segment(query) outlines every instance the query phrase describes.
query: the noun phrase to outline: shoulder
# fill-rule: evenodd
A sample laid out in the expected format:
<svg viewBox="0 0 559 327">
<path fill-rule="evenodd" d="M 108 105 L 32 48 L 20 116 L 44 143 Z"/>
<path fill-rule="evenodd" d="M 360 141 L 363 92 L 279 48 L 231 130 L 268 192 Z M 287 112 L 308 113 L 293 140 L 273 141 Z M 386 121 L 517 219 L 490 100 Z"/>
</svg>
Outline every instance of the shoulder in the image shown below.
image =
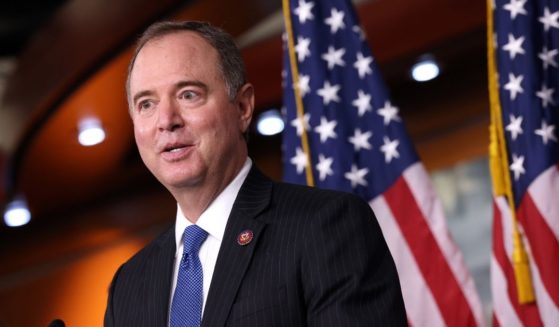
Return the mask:
<svg viewBox="0 0 559 327">
<path fill-rule="evenodd" d="M 174 252 L 174 247 L 170 247 L 169 245 L 174 244 L 174 225 L 166 229 L 166 230 L 136 253 L 122 265 L 119 271 L 119 275 L 127 275 L 136 272 L 141 269 L 149 262 L 164 259 L 160 257 L 162 251 L 167 252 Z"/>
<path fill-rule="evenodd" d="M 174 228 L 170 228 L 163 233 L 153 241 L 147 245 L 119 267 L 114 276 L 110 288 L 110 292 L 114 301 L 117 305 L 134 298 L 138 295 L 140 286 L 145 287 L 152 286 L 156 284 L 162 283 L 161 275 L 166 273 L 172 263 L 174 256 L 175 249 L 174 242 Z"/>
<path fill-rule="evenodd" d="M 236 202 L 237 208 L 252 212 L 259 212 L 267 209 L 268 213 L 273 212 L 284 217 L 287 216 L 297 216 L 306 215 L 334 207 L 345 207 L 358 208 L 372 213 L 368 203 L 356 195 L 339 191 L 323 189 L 288 183 L 274 181 L 262 173 L 257 167 L 253 166 L 242 186 L 237 197 Z"/>
<path fill-rule="evenodd" d="M 369 204 L 364 200 L 358 196 L 350 193 L 340 191 L 324 189 L 280 182 L 275 182 L 273 189 L 273 200 L 291 206 L 300 206 L 307 207 L 314 210 L 323 209 L 332 209 L 333 207 L 348 208 L 353 208 L 366 211 L 371 211 Z"/>
</svg>

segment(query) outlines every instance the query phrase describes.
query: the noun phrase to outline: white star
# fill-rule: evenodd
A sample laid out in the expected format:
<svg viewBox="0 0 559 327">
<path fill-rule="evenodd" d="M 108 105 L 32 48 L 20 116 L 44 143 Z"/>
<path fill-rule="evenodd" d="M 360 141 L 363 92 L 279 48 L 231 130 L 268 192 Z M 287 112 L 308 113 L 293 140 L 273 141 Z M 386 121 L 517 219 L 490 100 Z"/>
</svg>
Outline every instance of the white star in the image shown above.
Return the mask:
<svg viewBox="0 0 559 327">
<path fill-rule="evenodd" d="M 541 136 L 544 144 L 547 144 L 548 140 L 552 140 L 556 142 L 557 142 L 557 138 L 555 137 L 554 132 L 555 126 L 553 125 L 549 125 L 544 121 L 542 121 L 542 124 L 540 129 L 535 130 L 534 134 Z"/>
<path fill-rule="evenodd" d="M 367 112 L 372 110 L 372 107 L 370 103 L 371 101 L 371 95 L 363 92 L 362 90 L 358 90 L 358 97 L 352 101 L 352 105 L 356 107 L 357 107 L 359 117 L 361 117 Z"/>
<path fill-rule="evenodd" d="M 337 136 L 336 132 L 334 130 L 337 124 L 337 121 L 335 120 L 328 121 L 325 117 L 321 117 L 321 120 L 320 125 L 315 127 L 314 131 L 320 134 L 320 139 L 321 143 L 327 142 L 328 138 L 336 138 Z"/>
<path fill-rule="evenodd" d="M 399 109 L 391 104 L 390 101 L 386 100 L 385 103 L 384 107 L 381 108 L 377 110 L 378 114 L 384 117 L 384 125 L 388 125 L 392 121 L 401 121 L 400 116 L 399 118 L 398 113 Z"/>
<path fill-rule="evenodd" d="M 525 50 L 522 47 L 522 43 L 524 42 L 525 38 L 526 37 L 522 36 L 517 39 L 510 32 L 508 35 L 508 44 L 504 45 L 502 49 L 509 52 L 509 55 L 511 60 L 515 58 L 517 54 L 525 54 Z"/>
<path fill-rule="evenodd" d="M 383 139 L 384 144 L 382 145 L 380 150 L 384 153 L 385 157 L 385 161 L 386 163 L 390 163 L 393 158 L 399 158 L 399 153 L 397 150 L 398 144 L 399 146 L 399 141 L 395 138 L 392 142 L 386 135 Z"/>
<path fill-rule="evenodd" d="M 297 173 L 300 174 L 304 171 L 308 164 L 307 155 L 302 150 L 299 146 L 296 149 L 296 155 L 290 159 L 290 163 L 296 166 Z"/>
<path fill-rule="evenodd" d="M 357 185 L 366 186 L 368 185 L 366 179 L 365 181 L 365 177 L 368 173 L 370 171 L 366 168 L 358 169 L 356 165 L 352 163 L 351 171 L 344 174 L 344 177 L 350 181 L 351 183 L 352 188 L 355 188 Z"/>
<path fill-rule="evenodd" d="M 336 33 L 339 29 L 341 29 L 345 28 L 345 25 L 343 21 L 344 16 L 344 12 L 342 11 L 338 11 L 337 9 L 333 8 L 331 10 L 331 16 L 325 19 L 325 24 L 329 25 L 330 26 L 330 30 L 332 34 Z"/>
<path fill-rule="evenodd" d="M 511 0 L 511 2 L 503 6 L 505 10 L 506 10 L 510 11 L 511 19 L 514 20 L 518 14 L 528 15 L 525 9 L 524 10 L 524 6 L 527 1 L 528 0 Z"/>
<path fill-rule="evenodd" d="M 334 47 L 330 46 L 328 48 L 328 52 L 323 54 L 322 54 L 321 58 L 327 61 L 328 65 L 328 69 L 332 69 L 337 65 L 341 66 L 345 66 L 345 63 L 342 57 L 345 53 L 346 49 L 342 48 L 336 50 Z"/>
<path fill-rule="evenodd" d="M 305 2 L 305 0 L 299 0 L 298 4 L 300 5 L 294 10 L 294 11 L 297 16 L 298 16 L 300 24 L 304 24 L 307 20 L 312 20 L 314 17 L 311 10 L 314 6 L 314 2 Z"/>
<path fill-rule="evenodd" d="M 299 36 L 297 39 L 297 45 L 295 46 L 295 50 L 297 54 L 299 62 L 303 62 L 306 57 L 310 57 L 311 53 L 309 47 L 311 42 L 311 38 L 306 38 Z"/>
<path fill-rule="evenodd" d="M 349 137 L 349 142 L 353 144 L 355 151 L 359 151 L 363 148 L 369 150 L 373 148 L 369 142 L 369 138 L 373 135 L 371 131 L 367 131 L 366 133 L 362 133 L 360 129 L 358 127 L 355 131 L 354 135 Z"/>
<path fill-rule="evenodd" d="M 370 67 L 371 62 L 372 64 L 373 58 L 371 57 L 364 57 L 361 52 L 357 52 L 357 60 L 355 61 L 353 66 L 358 70 L 358 73 L 360 78 L 364 78 L 367 74 L 371 74 L 372 73 L 372 69 Z"/>
<path fill-rule="evenodd" d="M 331 157 L 327 158 L 323 155 L 319 153 L 319 162 L 316 166 L 316 168 L 319 172 L 319 177 L 320 181 L 324 181 L 328 175 L 333 175 L 333 171 L 331 167 L 333 163 L 333 158 Z"/>
<path fill-rule="evenodd" d="M 520 175 L 525 173 L 525 170 L 523 166 L 524 160 L 524 156 L 519 157 L 515 154 L 513 154 L 513 162 L 509 167 L 512 172 L 513 170 L 514 175 L 514 179 L 517 180 L 520 176 Z"/>
<path fill-rule="evenodd" d="M 352 31 L 358 34 L 360 39 L 363 40 L 365 40 L 365 34 L 363 30 L 360 26 L 356 25 L 354 27 L 353 25 Z"/>
<path fill-rule="evenodd" d="M 538 57 L 543 61 L 543 65 L 544 69 L 547 69 L 549 65 L 550 65 L 557 68 L 557 62 L 555 61 L 555 57 L 558 53 L 557 49 L 548 50 L 546 46 L 544 46 L 541 53 L 538 54 Z"/>
<path fill-rule="evenodd" d="M 310 123 L 309 125 L 310 117 L 310 113 L 304 113 L 302 120 L 298 117 L 292 120 L 290 125 L 296 128 L 297 135 L 300 136 L 302 135 L 303 131 L 306 131 L 310 129 Z"/>
<path fill-rule="evenodd" d="M 510 116 L 509 114 L 510 122 L 506 127 L 505 129 L 511 133 L 512 140 L 515 141 L 518 136 L 519 135 L 523 133 L 522 126 L 521 128 L 522 120 L 523 120 L 522 116 L 515 117 L 514 115 L 510 114 Z"/>
<path fill-rule="evenodd" d="M 553 99 L 553 92 L 555 91 L 554 88 L 548 88 L 544 83 L 541 90 L 536 92 L 536 96 L 542 99 L 542 104 L 544 108 L 547 108 L 547 105 L 550 103 L 555 106 L 555 103 Z"/>
<path fill-rule="evenodd" d="M 311 91 L 310 86 L 310 76 L 308 75 L 300 74 L 299 77 L 297 84 L 296 84 L 299 90 L 301 98 L 302 97 L 303 97 Z"/>
<path fill-rule="evenodd" d="M 509 74 L 509 79 L 508 83 L 503 87 L 510 92 L 510 101 L 515 100 L 516 97 L 518 93 L 523 93 L 523 89 L 521 85 L 523 79 L 523 75 L 515 76 L 514 74 L 510 73 Z"/>
<path fill-rule="evenodd" d="M 324 84 L 323 88 L 319 89 L 316 93 L 323 98 L 323 105 L 327 105 L 332 101 L 336 102 L 340 102 L 340 98 L 339 98 L 337 93 L 341 88 L 341 86 L 336 84 L 337 85 L 330 85 L 329 81 L 325 81 Z"/>
<path fill-rule="evenodd" d="M 559 11 L 558 11 L 551 13 L 547 5 L 544 9 L 544 15 L 539 18 L 539 20 L 543 25 L 544 23 L 544 29 L 546 32 L 551 28 L 549 27 L 559 28 L 559 21 L 558 23 L 559 15 Z"/>
</svg>

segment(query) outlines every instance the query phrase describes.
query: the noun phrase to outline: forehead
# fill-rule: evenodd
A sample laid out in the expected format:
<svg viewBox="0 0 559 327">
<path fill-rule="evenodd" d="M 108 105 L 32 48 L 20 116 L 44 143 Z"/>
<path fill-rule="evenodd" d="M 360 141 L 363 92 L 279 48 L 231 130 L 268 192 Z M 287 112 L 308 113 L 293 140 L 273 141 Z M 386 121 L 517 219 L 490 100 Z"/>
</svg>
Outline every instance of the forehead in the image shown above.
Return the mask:
<svg viewBox="0 0 559 327">
<path fill-rule="evenodd" d="M 138 54 L 130 73 L 130 89 L 132 90 L 145 84 L 145 82 L 169 78 L 176 78 L 180 76 L 187 78 L 217 77 L 219 64 L 217 51 L 201 36 L 195 32 L 185 31 L 180 31 L 153 39 L 147 42 L 142 48 Z"/>
</svg>

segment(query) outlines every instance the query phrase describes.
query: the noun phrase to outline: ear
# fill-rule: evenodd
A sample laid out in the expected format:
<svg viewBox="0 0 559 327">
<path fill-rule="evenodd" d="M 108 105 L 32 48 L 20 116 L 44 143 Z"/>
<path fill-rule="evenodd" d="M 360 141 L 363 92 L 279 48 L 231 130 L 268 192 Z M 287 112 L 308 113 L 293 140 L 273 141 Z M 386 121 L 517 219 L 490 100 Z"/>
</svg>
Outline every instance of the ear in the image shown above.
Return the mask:
<svg viewBox="0 0 559 327">
<path fill-rule="evenodd" d="M 251 83 L 247 83 L 239 90 L 236 101 L 239 112 L 239 126 L 242 133 L 246 132 L 250 124 L 254 110 L 254 88 Z"/>
</svg>

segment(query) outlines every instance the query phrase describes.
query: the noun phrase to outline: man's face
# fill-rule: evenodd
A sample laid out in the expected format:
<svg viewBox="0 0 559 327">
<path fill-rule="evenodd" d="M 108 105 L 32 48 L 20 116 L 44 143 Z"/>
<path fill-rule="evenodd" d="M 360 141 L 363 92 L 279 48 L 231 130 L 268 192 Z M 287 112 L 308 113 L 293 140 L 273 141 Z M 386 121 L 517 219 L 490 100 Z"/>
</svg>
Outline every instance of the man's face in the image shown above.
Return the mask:
<svg viewBox="0 0 559 327">
<path fill-rule="evenodd" d="M 224 80 L 220 71 L 217 51 L 200 36 L 192 32 L 178 32 L 149 41 L 142 49 L 138 55 L 131 73 L 129 98 L 136 142 L 143 161 L 156 178 L 171 191 L 189 187 L 206 186 L 218 188 L 223 179 L 232 178 L 243 163 L 247 154 L 243 133 L 248 128 L 253 110 L 253 86 L 245 85 L 233 100 L 229 98 Z"/>
</svg>

